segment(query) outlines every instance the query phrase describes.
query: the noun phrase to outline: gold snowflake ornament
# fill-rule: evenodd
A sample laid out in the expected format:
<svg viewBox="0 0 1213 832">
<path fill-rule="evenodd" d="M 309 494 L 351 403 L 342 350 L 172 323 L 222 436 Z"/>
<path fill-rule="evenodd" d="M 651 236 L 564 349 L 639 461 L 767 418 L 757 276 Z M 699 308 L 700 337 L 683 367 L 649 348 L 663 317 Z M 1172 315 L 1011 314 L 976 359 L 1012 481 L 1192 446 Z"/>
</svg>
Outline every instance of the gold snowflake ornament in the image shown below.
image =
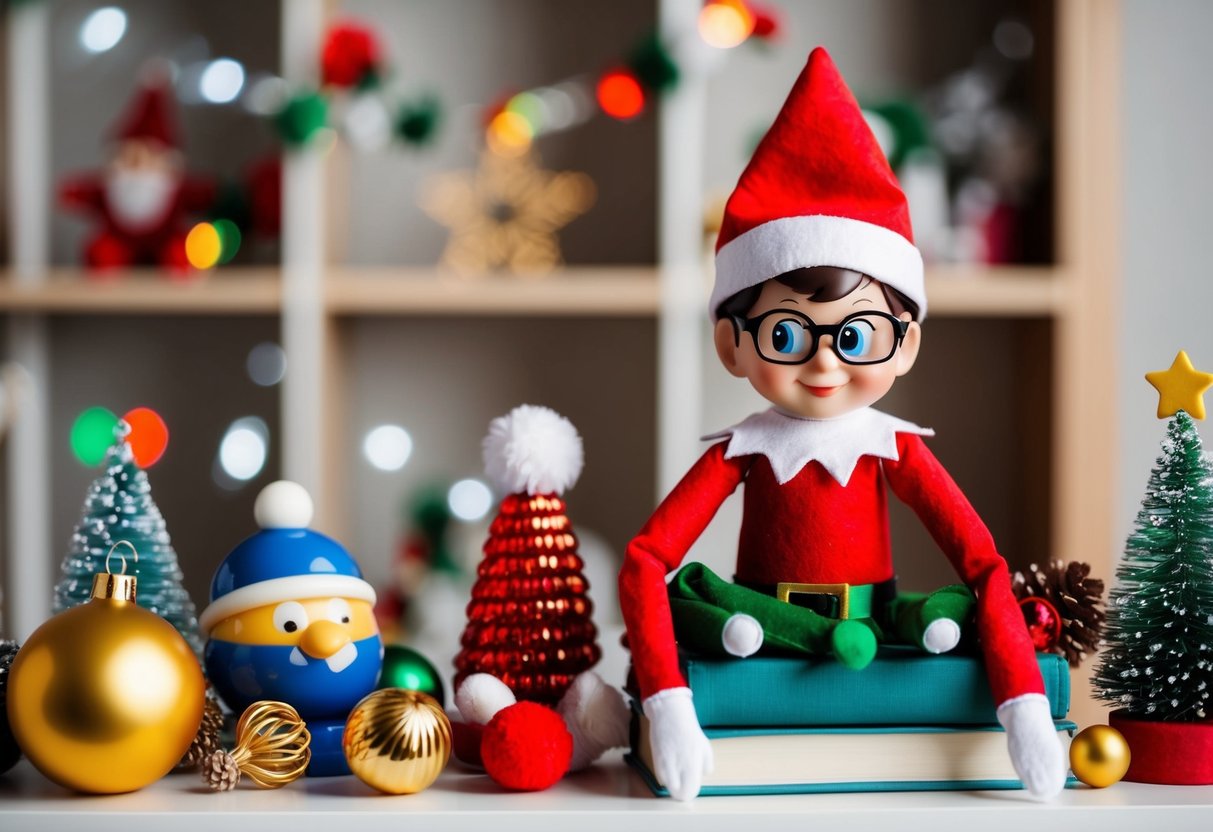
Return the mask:
<svg viewBox="0 0 1213 832">
<path fill-rule="evenodd" d="M 592 207 L 597 191 L 589 176 L 579 172 L 554 172 L 541 169 L 533 152 L 511 157 L 484 151 L 477 170 L 445 173 L 434 176 L 423 190 L 421 205 L 428 215 L 451 230 L 442 258 L 443 263 L 464 274 L 476 274 L 502 269 L 518 275 L 536 277 L 550 272 L 563 261 L 556 232 Z"/>
</svg>

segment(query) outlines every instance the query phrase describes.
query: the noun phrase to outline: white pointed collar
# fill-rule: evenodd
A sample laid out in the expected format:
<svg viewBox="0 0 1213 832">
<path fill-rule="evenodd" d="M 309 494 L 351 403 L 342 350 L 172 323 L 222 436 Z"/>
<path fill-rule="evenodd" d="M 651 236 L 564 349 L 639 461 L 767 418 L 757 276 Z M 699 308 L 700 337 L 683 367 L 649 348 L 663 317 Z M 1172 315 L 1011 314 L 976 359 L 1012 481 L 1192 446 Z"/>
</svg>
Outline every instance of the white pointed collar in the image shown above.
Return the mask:
<svg viewBox="0 0 1213 832">
<path fill-rule="evenodd" d="M 896 433 L 909 433 L 933 437 L 934 431 L 870 408 L 864 408 L 835 419 L 819 420 L 790 415 L 774 408 L 751 415 L 736 425 L 706 436 L 704 440 L 729 438 L 725 459 L 760 453 L 767 458 L 779 483 L 783 484 L 791 480 L 811 461 L 818 461 L 842 486 L 846 486 L 860 458 L 866 454 L 895 461 L 899 458 Z"/>
</svg>

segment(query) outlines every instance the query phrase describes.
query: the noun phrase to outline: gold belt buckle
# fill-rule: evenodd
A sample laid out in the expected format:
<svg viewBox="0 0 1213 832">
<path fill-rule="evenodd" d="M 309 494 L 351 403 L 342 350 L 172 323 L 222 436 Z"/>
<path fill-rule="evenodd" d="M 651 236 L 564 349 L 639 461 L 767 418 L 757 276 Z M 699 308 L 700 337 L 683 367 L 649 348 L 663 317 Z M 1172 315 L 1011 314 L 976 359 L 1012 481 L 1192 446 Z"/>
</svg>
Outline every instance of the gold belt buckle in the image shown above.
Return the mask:
<svg viewBox="0 0 1213 832">
<path fill-rule="evenodd" d="M 790 598 L 794 595 L 826 595 L 836 597 L 839 603 L 838 616 L 839 620 L 845 620 L 849 618 L 851 585 L 847 583 L 833 583 L 823 584 L 811 583 L 781 582 L 776 585 L 776 597 L 782 602 L 791 603 Z"/>
</svg>

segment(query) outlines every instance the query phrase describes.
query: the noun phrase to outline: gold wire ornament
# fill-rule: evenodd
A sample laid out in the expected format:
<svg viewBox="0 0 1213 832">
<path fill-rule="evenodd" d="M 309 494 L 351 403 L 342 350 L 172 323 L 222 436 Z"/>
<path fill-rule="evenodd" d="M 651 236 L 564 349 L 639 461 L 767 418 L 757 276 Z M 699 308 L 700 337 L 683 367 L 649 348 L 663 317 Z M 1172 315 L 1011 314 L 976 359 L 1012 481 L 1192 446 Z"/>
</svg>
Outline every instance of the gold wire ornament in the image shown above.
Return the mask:
<svg viewBox="0 0 1213 832">
<path fill-rule="evenodd" d="M 202 774 L 204 780 L 213 791 L 233 790 L 243 773 L 259 787 L 270 789 L 282 787 L 302 776 L 310 762 L 310 734 L 297 711 L 288 704 L 276 701 L 260 701 L 248 706 L 236 726 L 237 745 L 230 753 L 221 749 L 213 752 L 203 763 Z"/>
</svg>

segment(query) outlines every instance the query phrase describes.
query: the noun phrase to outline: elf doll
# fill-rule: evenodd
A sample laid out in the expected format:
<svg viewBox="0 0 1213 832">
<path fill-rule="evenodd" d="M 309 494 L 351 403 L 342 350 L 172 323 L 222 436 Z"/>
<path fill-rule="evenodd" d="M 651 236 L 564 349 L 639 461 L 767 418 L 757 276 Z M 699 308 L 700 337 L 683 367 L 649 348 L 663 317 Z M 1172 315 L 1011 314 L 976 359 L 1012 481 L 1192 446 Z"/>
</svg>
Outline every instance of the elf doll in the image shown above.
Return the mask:
<svg viewBox="0 0 1213 832">
<path fill-rule="evenodd" d="M 916 361 L 927 307 L 921 255 L 913 244 L 906 199 L 853 97 L 825 50 L 817 48 L 728 201 L 717 245 L 716 281 L 710 304 L 717 355 L 731 375 L 746 379 L 773 407 L 707 439 L 718 439 L 676 486 L 628 547 L 620 578 L 621 605 L 650 734 L 656 775 L 675 799 L 691 800 L 712 765 L 712 752 L 696 718 L 692 695 L 680 671 L 675 641 L 701 652 L 745 656 L 767 648 L 833 657 L 857 671 L 871 662 L 879 640 L 907 641 L 935 654 L 955 647 L 965 626 L 974 621 L 1015 770 L 1033 796 L 1050 797 L 1064 786 L 1065 762 L 1025 624 L 1012 596 L 1007 566 L 977 513 L 922 440 L 933 432 L 871 408 Z M 896 595 L 888 532 L 886 485 L 916 512 L 965 583 L 920 596 Z M 726 498 L 744 482 L 744 509 L 734 583 L 693 562 L 666 581 Z"/>
<path fill-rule="evenodd" d="M 97 271 L 141 265 L 158 265 L 178 274 L 189 270 L 185 249 L 184 214 L 208 209 L 214 200 L 213 182 L 187 176 L 171 106 L 171 90 L 164 84 L 156 82 L 141 86 L 113 132 L 111 156 L 104 170 L 72 177 L 61 185 L 61 203 L 67 208 L 96 217 L 100 227 L 85 244 L 83 256 L 86 266 Z"/>
</svg>

